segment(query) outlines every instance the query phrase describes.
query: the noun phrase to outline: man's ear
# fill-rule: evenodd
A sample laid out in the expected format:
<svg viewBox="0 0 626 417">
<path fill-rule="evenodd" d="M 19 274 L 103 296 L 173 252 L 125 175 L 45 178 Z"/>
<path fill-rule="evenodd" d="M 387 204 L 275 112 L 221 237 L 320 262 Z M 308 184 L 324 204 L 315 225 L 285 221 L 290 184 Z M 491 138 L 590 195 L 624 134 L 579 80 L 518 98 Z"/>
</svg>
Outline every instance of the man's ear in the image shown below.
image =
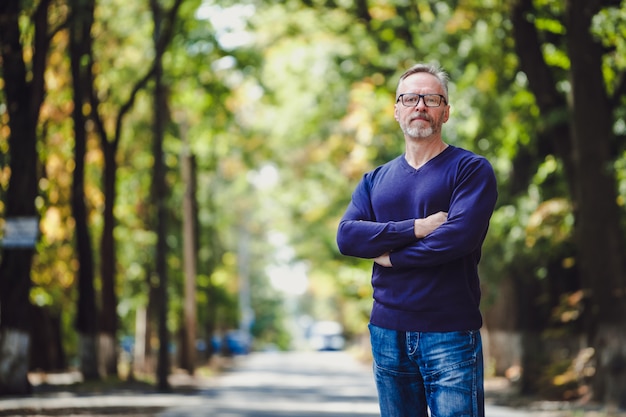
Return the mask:
<svg viewBox="0 0 626 417">
<path fill-rule="evenodd" d="M 443 122 L 446 123 L 448 121 L 450 114 L 450 105 L 446 105 L 444 112 L 443 118 Z"/>
</svg>

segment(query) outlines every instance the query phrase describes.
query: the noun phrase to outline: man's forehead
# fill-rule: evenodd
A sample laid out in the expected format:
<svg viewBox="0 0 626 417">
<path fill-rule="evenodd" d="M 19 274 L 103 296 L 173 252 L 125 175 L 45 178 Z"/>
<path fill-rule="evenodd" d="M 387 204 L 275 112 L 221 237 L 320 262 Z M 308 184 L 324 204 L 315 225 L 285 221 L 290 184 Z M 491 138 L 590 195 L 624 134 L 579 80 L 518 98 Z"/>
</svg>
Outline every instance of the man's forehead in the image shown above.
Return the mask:
<svg viewBox="0 0 626 417">
<path fill-rule="evenodd" d="M 400 86 L 417 85 L 432 86 L 437 87 L 441 87 L 439 80 L 434 75 L 424 72 L 420 72 L 418 73 L 412 74 L 407 77 L 400 82 Z"/>
<path fill-rule="evenodd" d="M 412 74 L 400 81 L 396 91 L 396 99 L 400 94 L 413 92 L 422 93 L 433 93 L 445 95 L 444 89 L 437 77 L 428 73 L 423 72 Z"/>
</svg>

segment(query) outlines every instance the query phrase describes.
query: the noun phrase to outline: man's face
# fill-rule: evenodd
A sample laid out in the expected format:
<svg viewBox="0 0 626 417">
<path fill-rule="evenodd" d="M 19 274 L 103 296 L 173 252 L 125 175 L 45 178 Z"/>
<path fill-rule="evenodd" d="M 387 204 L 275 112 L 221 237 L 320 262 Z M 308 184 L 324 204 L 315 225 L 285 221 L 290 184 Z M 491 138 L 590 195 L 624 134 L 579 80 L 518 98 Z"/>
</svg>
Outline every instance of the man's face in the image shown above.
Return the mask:
<svg viewBox="0 0 626 417">
<path fill-rule="evenodd" d="M 435 135 L 440 135 L 442 124 L 448 121 L 449 113 L 449 106 L 442 100 L 438 107 L 427 107 L 422 98 L 417 105 L 412 107 L 406 107 L 399 100 L 395 105 L 394 115 L 405 135 L 412 138 L 425 138 Z M 407 93 L 422 94 L 437 94 L 444 95 L 445 93 L 437 78 L 430 74 L 426 73 L 417 73 L 411 75 L 402 81 L 398 87 L 398 95 Z"/>
</svg>

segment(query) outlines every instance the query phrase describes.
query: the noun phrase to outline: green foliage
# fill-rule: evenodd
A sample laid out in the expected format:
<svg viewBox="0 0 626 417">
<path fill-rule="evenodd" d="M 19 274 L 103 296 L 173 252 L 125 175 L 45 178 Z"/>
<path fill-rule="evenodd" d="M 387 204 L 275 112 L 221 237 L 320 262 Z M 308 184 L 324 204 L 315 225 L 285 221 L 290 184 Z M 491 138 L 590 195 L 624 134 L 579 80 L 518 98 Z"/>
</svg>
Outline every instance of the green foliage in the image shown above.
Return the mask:
<svg viewBox="0 0 626 417">
<path fill-rule="evenodd" d="M 619 7 L 608 7 L 604 9 L 594 17 L 592 24 L 591 31 L 609 52 L 604 55 L 603 70 L 609 93 L 613 94 L 616 87 L 620 81 L 619 75 L 626 67 L 626 3 L 622 2 Z"/>
<path fill-rule="evenodd" d="M 175 333 L 182 325 L 183 296 L 181 203 L 185 190 L 179 168 L 181 154 L 189 149 L 196 161 L 198 192 L 198 314 L 201 337 L 207 337 L 213 323 L 219 331 L 238 327 L 241 317 L 239 292 L 244 274 L 250 278 L 250 305 L 254 312 L 252 331 L 260 347 L 269 344 L 289 348 L 291 319 L 300 315 L 341 321 L 350 336 L 363 333 L 371 305 L 370 262 L 343 258 L 336 249 L 335 230 L 357 181 L 367 171 L 403 152 L 404 142 L 392 114 L 396 81 L 404 69 L 417 61 L 440 62 L 450 73 L 451 120 L 444 127 L 445 141 L 487 156 L 498 176 L 500 197 L 484 248 L 481 270 L 485 287 L 485 309 L 493 305 L 500 295 L 494 290 L 505 278 L 533 284 L 539 292 L 535 305 L 551 329 L 574 331 L 581 303 L 570 304 L 576 289 L 575 221 L 563 167 L 543 135 L 568 117 L 565 110 L 541 114 L 517 59 L 508 2 L 403 0 L 379 2 L 273 1 L 224 2 L 195 0 L 183 2 L 173 41 L 165 56 L 165 76 L 169 93 L 167 133 L 164 143 L 168 190 L 168 260 L 172 295 L 170 329 Z M 64 322 L 70 323 L 76 298 L 74 278 L 77 268 L 73 245 L 74 228 L 69 209 L 72 163 L 71 90 L 66 52 L 67 32 L 56 31 L 48 58 L 47 95 L 42 114 L 39 152 L 44 172 L 38 206 L 42 214 L 42 237 L 33 269 L 32 302 L 62 310 Z M 146 307 L 153 285 L 155 232 L 150 230 L 152 165 L 152 93 L 150 84 L 137 98 L 123 126 L 118 159 L 116 218 L 118 312 L 123 334 L 133 333 L 136 312 Z M 100 114 L 108 132 L 113 132 L 120 106 L 128 99 L 132 86 L 148 72 L 153 58 L 151 16 L 147 2 L 99 0 L 96 7 L 94 79 Z M 569 59 L 564 41 L 563 1 L 535 0 L 535 12 L 527 18 L 536 25 L 542 42 L 542 53 L 562 92 L 567 92 Z M 593 19 L 593 32 L 606 48 L 603 70 L 609 94 L 617 91 L 626 62 L 626 5 L 604 9 Z M 92 228 L 98 238 L 101 228 L 103 160 L 94 127 L 90 126 L 86 191 Z M 623 98 L 615 105 L 615 170 L 622 212 L 626 201 L 626 155 L 623 151 L 626 111 Z M 288 284 L 276 284 L 271 271 L 296 269 L 304 265 L 308 281 L 306 293 L 290 293 Z M 6 111 L 0 103 L 0 149 L 6 154 Z M 58 26 L 67 16 L 62 3 L 54 6 L 48 19 Z M 3 167 L 0 182 L 5 189 L 9 173 Z M 242 252 L 241 240 L 248 241 L 248 254 Z M 25 29 L 25 43 L 33 36 Z"/>
</svg>

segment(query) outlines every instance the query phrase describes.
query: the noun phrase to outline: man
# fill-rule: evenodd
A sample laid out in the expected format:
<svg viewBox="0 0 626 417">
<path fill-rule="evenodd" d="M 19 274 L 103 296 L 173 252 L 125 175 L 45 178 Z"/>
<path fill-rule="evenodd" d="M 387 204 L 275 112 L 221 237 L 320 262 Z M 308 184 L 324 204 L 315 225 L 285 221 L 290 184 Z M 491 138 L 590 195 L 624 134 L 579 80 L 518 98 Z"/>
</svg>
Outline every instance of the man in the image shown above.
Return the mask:
<svg viewBox="0 0 626 417">
<path fill-rule="evenodd" d="M 437 66 L 418 64 L 406 71 L 400 78 L 397 88 L 394 114 L 404 134 L 405 146 L 404 154 L 366 174 L 358 185 L 338 228 L 337 243 L 342 254 L 374 260 L 372 279 L 374 301 L 369 325 L 376 383 L 382 417 L 427 417 L 429 408 L 433 417 L 484 417 L 484 400 L 482 344 L 479 331 L 483 321 L 479 310 L 480 292 L 477 268 L 483 243 L 497 198 L 496 181 L 492 167 L 486 159 L 463 149 L 446 144 L 442 138 L 442 126 L 449 119 L 448 75 Z"/>
</svg>

